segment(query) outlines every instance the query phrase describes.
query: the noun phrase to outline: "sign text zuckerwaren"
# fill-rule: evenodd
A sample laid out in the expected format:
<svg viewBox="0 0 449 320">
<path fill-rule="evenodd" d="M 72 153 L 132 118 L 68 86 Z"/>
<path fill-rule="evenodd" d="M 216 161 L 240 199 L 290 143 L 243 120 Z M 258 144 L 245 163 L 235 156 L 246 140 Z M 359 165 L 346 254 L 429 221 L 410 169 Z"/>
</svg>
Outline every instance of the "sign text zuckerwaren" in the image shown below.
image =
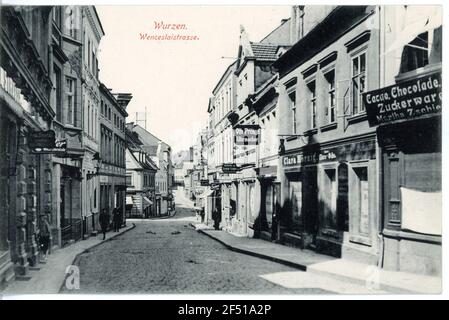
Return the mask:
<svg viewBox="0 0 449 320">
<path fill-rule="evenodd" d="M 440 72 L 429 75 L 400 83 L 377 90 L 371 91 L 363 94 L 363 97 L 370 126 L 374 126 L 379 124 L 388 123 L 399 120 L 412 119 L 431 114 L 437 114 L 441 113 L 441 106 L 442 94 L 441 89 L 442 85 Z"/>
</svg>

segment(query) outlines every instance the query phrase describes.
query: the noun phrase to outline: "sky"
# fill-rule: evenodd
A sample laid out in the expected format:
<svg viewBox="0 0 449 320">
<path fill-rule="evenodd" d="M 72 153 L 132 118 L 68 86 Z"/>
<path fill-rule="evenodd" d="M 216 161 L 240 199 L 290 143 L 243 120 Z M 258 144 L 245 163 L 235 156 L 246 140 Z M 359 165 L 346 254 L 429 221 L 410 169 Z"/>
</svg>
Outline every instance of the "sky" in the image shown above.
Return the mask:
<svg viewBox="0 0 449 320">
<path fill-rule="evenodd" d="M 129 92 L 133 94 L 133 98 L 127 108 L 128 114 L 127 122 L 135 122 L 137 111 L 139 120 L 144 120 L 145 106 L 147 110 L 147 130 L 173 147 L 174 153 L 186 149 L 193 144 L 198 132 L 206 126 L 208 101 L 213 89 L 228 66 L 238 54 L 240 24 L 245 27 L 251 41 L 259 41 L 280 24 L 281 20 L 290 16 L 290 6 L 96 6 L 105 34 L 100 43 L 99 56 L 100 80 L 115 92 Z M 199 40 L 141 40 L 141 34 L 162 36 L 166 34 L 197 36 Z M 155 29 L 155 22 L 159 23 L 184 25 L 186 29 L 176 30 L 167 30 Z M 144 126 L 144 121 L 139 121 L 140 125 Z"/>
</svg>

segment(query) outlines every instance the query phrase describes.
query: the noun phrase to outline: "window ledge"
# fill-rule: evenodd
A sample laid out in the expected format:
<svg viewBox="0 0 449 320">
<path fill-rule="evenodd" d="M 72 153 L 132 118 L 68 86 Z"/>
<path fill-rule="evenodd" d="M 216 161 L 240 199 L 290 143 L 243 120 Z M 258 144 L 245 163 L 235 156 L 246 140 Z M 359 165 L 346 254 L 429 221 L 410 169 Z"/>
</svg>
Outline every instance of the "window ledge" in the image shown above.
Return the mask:
<svg viewBox="0 0 449 320">
<path fill-rule="evenodd" d="M 367 120 L 367 116 L 366 112 L 362 112 L 364 113 L 357 114 L 349 117 L 348 118 L 347 120 L 349 124 L 352 124 L 360 122 Z"/>
<path fill-rule="evenodd" d="M 312 128 L 314 129 L 310 129 L 304 132 L 304 135 L 307 136 L 311 136 L 317 133 L 318 131 L 318 129 L 316 128 Z"/>
<path fill-rule="evenodd" d="M 320 131 L 323 132 L 335 129 L 337 128 L 337 122 L 333 122 L 333 123 L 328 124 L 320 127 Z"/>
</svg>

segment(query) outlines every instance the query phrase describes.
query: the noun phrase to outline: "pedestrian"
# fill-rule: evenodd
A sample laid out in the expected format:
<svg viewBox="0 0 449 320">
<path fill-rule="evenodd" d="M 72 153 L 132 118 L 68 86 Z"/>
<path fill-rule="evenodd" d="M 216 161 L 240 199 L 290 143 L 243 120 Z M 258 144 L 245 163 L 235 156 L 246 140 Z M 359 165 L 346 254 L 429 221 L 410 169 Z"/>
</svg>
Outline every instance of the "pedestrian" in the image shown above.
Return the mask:
<svg viewBox="0 0 449 320">
<path fill-rule="evenodd" d="M 203 206 L 200 211 L 201 223 L 204 223 L 205 213 L 205 209 Z"/>
<path fill-rule="evenodd" d="M 43 257 L 43 261 L 47 261 L 47 256 L 50 243 L 50 227 L 47 221 L 45 220 L 43 224 L 41 230 L 40 228 L 38 236 L 39 248 L 41 253 Z"/>
<path fill-rule="evenodd" d="M 99 222 L 102 230 L 103 235 L 103 239 L 104 241 L 106 237 L 106 233 L 109 223 L 109 215 L 106 209 L 103 209 L 100 214 L 99 218 Z"/>
<path fill-rule="evenodd" d="M 117 207 L 113 209 L 113 218 L 114 232 L 119 232 L 121 222 L 120 209 L 121 208 Z"/>
<path fill-rule="evenodd" d="M 219 230 L 220 216 L 219 211 L 215 208 L 212 214 L 212 218 L 214 222 L 214 226 L 215 230 Z"/>
</svg>

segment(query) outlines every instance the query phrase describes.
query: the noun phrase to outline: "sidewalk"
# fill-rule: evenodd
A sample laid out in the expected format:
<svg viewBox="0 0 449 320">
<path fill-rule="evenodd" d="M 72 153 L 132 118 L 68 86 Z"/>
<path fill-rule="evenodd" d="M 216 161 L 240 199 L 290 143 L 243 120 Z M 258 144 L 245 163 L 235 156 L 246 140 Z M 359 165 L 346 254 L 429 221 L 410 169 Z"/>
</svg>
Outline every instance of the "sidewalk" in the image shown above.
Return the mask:
<svg viewBox="0 0 449 320">
<path fill-rule="evenodd" d="M 389 293 L 400 294 L 438 294 L 442 292 L 441 278 L 401 272 L 388 271 L 374 266 L 363 264 L 316 253 L 312 251 L 289 247 L 284 245 L 278 244 L 263 240 L 245 237 L 237 237 L 226 232 L 214 230 L 203 224 L 197 224 L 192 226 L 198 231 L 221 243 L 231 250 L 241 253 L 276 262 L 305 271 L 309 274 L 318 277 L 323 277 L 334 280 L 346 282 L 350 284 L 369 287 Z"/>
<path fill-rule="evenodd" d="M 66 276 L 66 268 L 73 263 L 77 256 L 87 250 L 97 246 L 104 242 L 108 241 L 134 228 L 135 224 L 130 224 L 123 228 L 117 233 L 110 231 L 106 234 L 106 240 L 102 240 L 102 235 L 99 234 L 95 237 L 91 237 L 85 240 L 81 240 L 61 249 L 58 249 L 49 255 L 45 264 L 38 264 L 37 268 L 32 268 L 29 273 L 30 279 L 26 280 L 17 279 L 2 291 L 0 291 L 0 295 L 11 296 L 20 294 L 58 294 Z"/>
</svg>

